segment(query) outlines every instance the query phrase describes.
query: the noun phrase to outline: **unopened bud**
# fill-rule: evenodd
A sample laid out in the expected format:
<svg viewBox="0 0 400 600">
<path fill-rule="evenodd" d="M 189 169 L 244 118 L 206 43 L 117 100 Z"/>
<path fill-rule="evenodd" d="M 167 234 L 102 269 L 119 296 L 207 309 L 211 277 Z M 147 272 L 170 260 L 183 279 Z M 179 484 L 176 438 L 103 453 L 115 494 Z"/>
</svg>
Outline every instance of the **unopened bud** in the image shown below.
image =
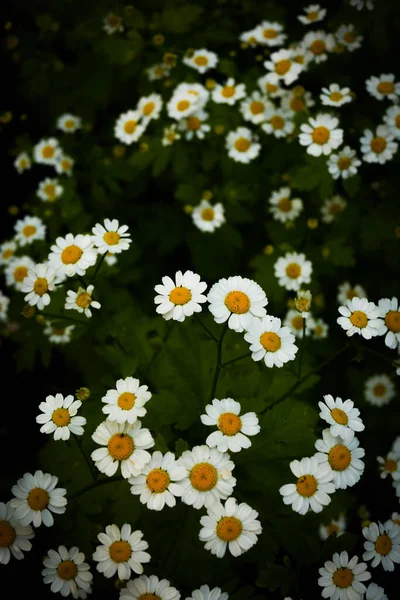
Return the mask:
<svg viewBox="0 0 400 600">
<path fill-rule="evenodd" d="M 304 315 L 305 317 L 304 313 L 308 313 L 310 311 L 312 299 L 312 293 L 308 290 L 300 290 L 297 292 L 297 296 L 294 303 L 296 310 Z"/>
<path fill-rule="evenodd" d="M 29 304 L 26 304 L 22 310 L 21 313 L 24 317 L 29 319 L 34 317 L 36 313 L 36 307 Z"/>
<path fill-rule="evenodd" d="M 77 399 L 81 401 L 85 401 L 86 400 L 90 397 L 91 393 L 88 387 L 81 387 L 77 389 L 75 393 Z"/>
</svg>

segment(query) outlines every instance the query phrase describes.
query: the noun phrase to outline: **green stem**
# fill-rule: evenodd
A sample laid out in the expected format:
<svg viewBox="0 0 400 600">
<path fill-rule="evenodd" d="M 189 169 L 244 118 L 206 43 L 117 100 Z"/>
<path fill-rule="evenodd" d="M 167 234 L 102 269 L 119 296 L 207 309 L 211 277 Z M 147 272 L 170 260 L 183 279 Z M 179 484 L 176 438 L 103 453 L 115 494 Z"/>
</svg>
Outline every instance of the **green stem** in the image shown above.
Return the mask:
<svg viewBox="0 0 400 600">
<path fill-rule="evenodd" d="M 225 324 L 217 345 L 217 362 L 212 386 L 210 396 L 210 403 L 215 396 L 216 389 L 221 368 L 222 348 L 222 342 L 228 328 L 229 318 Z"/>
<path fill-rule="evenodd" d="M 40 312 L 39 314 L 42 316 L 59 320 L 65 320 L 69 321 L 83 325 L 87 325 L 87 322 L 69 317 L 68 316 L 52 314 L 53 313 Z"/>
<path fill-rule="evenodd" d="M 211 339 L 217 343 L 218 343 L 218 339 L 217 338 L 207 327 L 201 320 L 197 315 L 198 314 L 194 313 L 194 319 L 206 332 Z"/>
<path fill-rule="evenodd" d="M 299 366 L 298 371 L 297 380 L 300 380 L 301 376 L 302 367 L 304 351 L 306 332 L 306 320 L 303 316 L 302 331 L 302 337 L 300 346 L 299 359 Z"/>
<path fill-rule="evenodd" d="M 83 447 L 82 442 L 82 441 L 77 435 L 73 434 L 74 437 L 85 461 L 89 470 L 94 481 L 96 481 L 98 476 L 97 471 L 93 464 L 87 455 Z"/>
<path fill-rule="evenodd" d="M 221 364 L 221 367 L 224 368 L 229 365 L 234 363 L 238 361 L 251 356 L 252 354 L 252 352 L 247 352 L 247 353 L 230 360 L 225 362 Z"/>
<path fill-rule="evenodd" d="M 112 477 L 109 477 L 99 480 L 96 481 L 90 484 L 89 484 L 77 492 L 73 494 L 68 498 L 71 500 L 73 500 L 77 498 L 85 493 L 102 485 L 113 483 L 124 480 L 125 479 L 121 476 L 116 476 Z"/>
<path fill-rule="evenodd" d="M 91 280 L 91 284 L 93 285 L 101 266 L 102 265 L 107 253 L 103 253 L 99 260 L 97 264 L 93 275 Z"/>
<path fill-rule="evenodd" d="M 171 334 L 173 329 L 176 322 L 177 321 L 172 321 L 164 337 L 160 346 L 159 347 L 155 352 L 146 368 L 146 372 L 149 371 L 161 352 L 164 346 Z"/>
</svg>

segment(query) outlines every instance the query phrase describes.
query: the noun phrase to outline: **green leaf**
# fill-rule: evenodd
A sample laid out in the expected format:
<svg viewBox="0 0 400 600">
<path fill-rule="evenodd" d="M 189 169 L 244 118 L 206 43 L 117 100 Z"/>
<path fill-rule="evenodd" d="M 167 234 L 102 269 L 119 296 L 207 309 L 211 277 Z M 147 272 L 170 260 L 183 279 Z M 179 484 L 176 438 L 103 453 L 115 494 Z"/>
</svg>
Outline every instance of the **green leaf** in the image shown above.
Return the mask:
<svg viewBox="0 0 400 600">
<path fill-rule="evenodd" d="M 170 32 L 179 34 L 187 32 L 189 29 L 204 11 L 203 7 L 193 4 L 188 3 L 179 8 L 175 6 L 174 8 L 165 8 L 162 14 L 162 28 Z"/>
</svg>

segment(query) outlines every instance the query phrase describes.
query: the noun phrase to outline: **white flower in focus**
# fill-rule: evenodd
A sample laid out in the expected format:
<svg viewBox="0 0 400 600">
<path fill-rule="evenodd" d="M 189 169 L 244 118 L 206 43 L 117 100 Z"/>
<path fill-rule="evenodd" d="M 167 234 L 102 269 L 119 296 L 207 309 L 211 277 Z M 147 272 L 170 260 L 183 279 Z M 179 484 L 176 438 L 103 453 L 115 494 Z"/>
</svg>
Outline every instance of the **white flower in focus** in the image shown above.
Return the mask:
<svg viewBox="0 0 400 600">
<path fill-rule="evenodd" d="M 371 405 L 381 407 L 386 405 L 395 397 L 396 393 L 395 387 L 393 382 L 387 374 L 384 373 L 371 376 L 365 381 L 364 388 L 364 399 Z"/>
<path fill-rule="evenodd" d="M 229 78 L 224 85 L 218 84 L 216 85 L 211 94 L 212 99 L 215 103 L 222 104 L 227 104 L 231 106 L 235 104 L 239 100 L 246 96 L 245 85 L 243 84 L 236 84 L 235 79 Z"/>
<path fill-rule="evenodd" d="M 54 522 L 53 514 L 63 514 L 66 510 L 67 500 L 65 497 L 67 490 L 63 488 L 56 488 L 58 481 L 58 477 L 42 471 L 38 470 L 34 473 L 25 473 L 11 489 L 14 498 L 9 501 L 11 507 L 15 509 L 15 517 L 20 520 L 22 525 L 28 525 L 32 523 L 33 527 L 38 527 L 43 524 L 48 527 L 52 526 Z"/>
<path fill-rule="evenodd" d="M 383 164 L 392 159 L 398 148 L 398 142 L 394 140 L 394 135 L 391 130 L 385 125 L 378 125 L 374 134 L 373 130 L 365 129 L 363 135 L 360 139 L 360 144 L 363 161 L 367 163 L 374 163 Z"/>
<path fill-rule="evenodd" d="M 393 297 L 391 298 L 381 298 L 378 303 L 379 311 L 379 315 L 384 321 L 384 325 L 385 345 L 392 349 L 398 348 L 400 344 L 400 304 L 398 298 Z"/>
<path fill-rule="evenodd" d="M 35 263 L 30 256 L 24 256 L 14 256 L 8 263 L 4 270 L 4 274 L 6 279 L 6 285 L 15 289 L 21 291 L 23 283 L 28 275 L 28 271 L 35 268 Z"/>
<path fill-rule="evenodd" d="M 32 546 L 30 540 L 35 536 L 33 529 L 30 525 L 22 525 L 20 521 L 15 517 L 15 511 L 9 503 L 0 502 L 0 529 L 1 533 L 0 556 L 0 564 L 7 565 L 12 557 L 18 560 L 25 558 L 23 553 L 31 550 Z"/>
<path fill-rule="evenodd" d="M 15 223 L 14 228 L 15 233 L 14 240 L 21 247 L 32 243 L 37 240 L 44 240 L 47 227 L 40 218 L 33 216 L 27 215 Z"/>
<path fill-rule="evenodd" d="M 59 145 L 59 141 L 55 138 L 49 138 L 45 139 L 42 139 L 34 146 L 33 151 L 33 158 L 35 163 L 54 166 L 57 158 L 61 151 L 61 149 Z"/>
<path fill-rule="evenodd" d="M 171 586 L 169 580 L 165 579 L 159 579 L 156 575 L 145 576 L 147 575 L 142 575 L 135 579 L 130 579 L 120 591 L 119 600 L 179 600 L 181 596 L 180 592 L 176 588 Z"/>
<path fill-rule="evenodd" d="M 45 584 L 51 584 L 51 591 L 54 593 L 59 593 L 64 597 L 72 595 L 79 590 L 89 593 L 93 577 L 88 563 L 84 562 L 85 558 L 84 553 L 79 551 L 78 547 L 74 546 L 69 549 L 62 545 L 59 545 L 57 551 L 51 548 L 43 560 L 44 568 L 41 573 Z"/>
<path fill-rule="evenodd" d="M 226 222 L 224 208 L 223 204 L 218 203 L 211 205 L 209 201 L 203 198 L 198 205 L 194 207 L 191 213 L 192 221 L 199 230 L 205 232 L 211 232 L 220 227 Z"/>
<path fill-rule="evenodd" d="M 357 334 L 368 340 L 376 336 L 384 335 L 384 323 L 383 319 L 379 318 L 379 308 L 372 302 L 368 302 L 367 298 L 359 298 L 355 297 L 351 300 L 348 299 L 345 306 L 339 306 L 338 311 L 343 316 L 337 317 L 337 322 L 346 332 L 347 336 L 351 336 Z"/>
<path fill-rule="evenodd" d="M 85 417 L 77 416 L 78 409 L 82 406 L 82 402 L 74 399 L 74 395 L 68 395 L 64 398 L 62 394 L 58 393 L 54 396 L 48 395 L 45 401 L 39 404 L 39 409 L 43 412 L 36 417 L 36 422 L 42 425 L 39 432 L 50 434 L 54 433 L 53 440 L 68 440 L 71 433 L 75 435 L 82 435 L 84 431 L 83 427 L 87 421 Z"/>
<path fill-rule="evenodd" d="M 352 97 L 350 88 L 346 87 L 342 87 L 335 83 L 331 83 L 328 88 L 326 87 L 322 88 L 320 96 L 320 99 L 323 105 L 340 107 L 341 106 L 352 101 Z"/>
<path fill-rule="evenodd" d="M 268 60 L 264 62 L 264 67 L 269 71 L 274 74 L 287 85 L 291 85 L 296 80 L 303 69 L 303 64 L 294 61 L 295 52 L 292 50 L 282 49 L 271 54 Z"/>
<path fill-rule="evenodd" d="M 82 124 L 81 118 L 69 113 L 65 113 L 58 118 L 56 124 L 57 128 L 66 133 L 73 133 L 77 130 L 81 128 Z"/>
<path fill-rule="evenodd" d="M 378 523 L 374 522 L 363 528 L 362 532 L 367 541 L 363 542 L 365 551 L 363 555 L 363 559 L 369 561 L 372 559 L 371 563 L 371 567 L 375 569 L 380 563 L 385 571 L 394 571 L 394 563 L 400 563 L 400 526 L 389 519 L 382 524 L 379 520 Z"/>
<path fill-rule="evenodd" d="M 261 127 L 264 132 L 268 134 L 273 134 L 277 138 L 283 138 L 289 136 L 294 130 L 295 126 L 293 121 L 291 112 L 289 111 L 272 106 L 265 112 L 265 120 L 262 124 Z"/>
<path fill-rule="evenodd" d="M 114 134 L 116 138 L 125 144 L 129 145 L 138 140 L 145 131 L 147 123 L 141 124 L 142 113 L 138 110 L 128 110 L 127 112 L 120 114 L 114 126 Z"/>
<path fill-rule="evenodd" d="M 144 533 L 139 530 L 132 531 L 132 526 L 126 523 L 120 528 L 114 524 L 106 526 L 105 531 L 98 534 L 97 537 L 101 544 L 97 546 L 91 558 L 98 563 L 96 567 L 98 572 L 102 573 L 107 578 L 113 578 L 117 572 L 119 580 L 129 580 L 132 572 L 139 574 L 143 574 L 143 563 L 150 563 L 151 557 L 149 553 L 144 551 L 148 549 L 148 543 L 142 539 Z"/>
<path fill-rule="evenodd" d="M 359 416 L 361 411 L 354 407 L 354 402 L 349 399 L 343 401 L 339 396 L 334 399 L 332 395 L 328 394 L 323 396 L 325 403 L 321 401 L 317 403 L 321 411 L 319 414 L 320 418 L 326 421 L 330 426 L 329 430 L 333 437 L 340 437 L 348 443 L 353 439 L 355 432 L 359 432 L 364 430 L 365 426 Z"/>
<path fill-rule="evenodd" d="M 116 219 L 111 220 L 106 218 L 103 224 L 97 223 L 92 229 L 92 237 L 93 243 L 99 253 L 102 254 L 109 252 L 112 254 L 128 250 L 131 243 L 130 233 L 128 231 L 128 225 L 119 225 L 119 221 Z"/>
<path fill-rule="evenodd" d="M 336 437 L 332 436 L 329 429 L 322 430 L 322 439 L 315 441 L 315 447 L 318 452 L 314 455 L 320 465 L 327 467 L 332 473 L 333 477 L 332 481 L 337 489 L 345 489 L 354 485 L 358 482 L 365 469 L 365 463 L 361 460 L 365 455 L 365 450 L 359 447 L 359 440 L 354 435 L 350 442 L 345 441 L 340 436 Z"/>
<path fill-rule="evenodd" d="M 202 311 L 201 303 L 206 302 L 207 298 L 203 293 L 207 287 L 207 283 L 200 281 L 200 275 L 188 270 L 183 273 L 180 271 L 175 272 L 175 281 L 168 276 L 162 277 L 162 284 L 156 285 L 154 289 L 157 293 L 154 299 L 155 304 L 157 304 L 156 311 L 159 314 L 166 320 L 172 319 L 176 321 L 183 322 L 185 318 Z"/>
<path fill-rule="evenodd" d="M 261 95 L 261 93 L 257 90 L 252 92 L 252 94 L 243 100 L 240 104 L 240 111 L 242 115 L 245 120 L 254 124 L 259 124 L 266 120 L 265 119 L 266 112 L 271 103 L 266 96 Z"/>
<path fill-rule="evenodd" d="M 289 252 L 283 257 L 279 257 L 274 265 L 274 273 L 278 280 L 279 285 L 290 291 L 297 291 L 305 284 L 311 283 L 312 263 L 308 261 L 303 253 Z"/>
<path fill-rule="evenodd" d="M 67 311 L 71 309 L 76 310 L 80 313 L 83 313 L 86 317 L 90 318 L 92 315 L 92 308 L 97 309 L 101 308 L 101 304 L 99 302 L 92 300 L 92 296 L 94 288 L 94 285 L 90 285 L 85 288 L 79 287 L 77 292 L 70 290 L 67 291 L 67 296 L 64 307 Z"/>
<path fill-rule="evenodd" d="M 221 452 L 238 452 L 242 449 L 251 447 L 251 442 L 247 436 L 253 436 L 260 432 L 258 417 L 253 411 L 240 416 L 241 407 L 240 403 L 230 398 L 219 399 L 213 399 L 211 404 L 206 405 L 205 409 L 206 413 L 200 416 L 202 423 L 209 426 L 215 426 L 219 429 L 209 435 L 206 440 L 206 444 L 211 447 L 215 447 Z"/>
<path fill-rule="evenodd" d="M 266 366 L 270 368 L 275 366 L 279 368 L 284 364 L 290 360 L 294 360 L 298 348 L 294 343 L 295 337 L 290 331 L 289 327 L 281 327 L 281 319 L 267 315 L 261 318 L 253 318 L 250 323 L 243 337 L 250 345 L 251 356 L 254 361 L 264 360 Z"/>
<path fill-rule="evenodd" d="M 366 80 L 366 88 L 370 95 L 374 97 L 379 100 L 382 100 L 386 98 L 396 103 L 399 99 L 400 93 L 400 82 L 395 82 L 395 76 L 392 72 L 391 74 L 383 74 L 377 77 L 373 76 Z"/>
<path fill-rule="evenodd" d="M 258 136 L 248 128 L 244 127 L 238 127 L 237 129 L 228 133 L 225 142 L 225 146 L 228 151 L 228 156 L 237 162 L 244 163 L 244 164 L 248 163 L 259 155 L 262 146 L 258 142 Z"/>
<path fill-rule="evenodd" d="M 335 493 L 335 486 L 332 482 L 332 474 L 330 469 L 325 466 L 319 465 L 316 457 L 306 457 L 299 460 L 294 460 L 290 462 L 290 469 L 297 479 L 297 483 L 287 484 L 280 487 L 279 491 L 283 498 L 284 505 L 292 505 L 292 509 L 302 515 L 304 515 L 308 512 L 321 512 L 331 501 L 330 494 Z"/>
<path fill-rule="evenodd" d="M 151 399 L 152 395 L 149 391 L 147 385 L 140 385 L 140 380 L 130 376 L 123 379 L 118 379 L 116 383 L 116 389 L 109 389 L 101 400 L 104 404 L 102 410 L 110 421 L 115 421 L 119 423 L 128 423 L 132 424 L 136 422 L 138 418 L 144 417 L 147 411 L 144 405 Z"/>
<path fill-rule="evenodd" d="M 317 5 L 310 5 L 303 8 L 305 15 L 299 15 L 297 18 L 302 24 L 309 25 L 319 21 L 323 20 L 326 14 L 327 10 L 323 8 L 322 9 L 320 5 L 316 4 Z"/>
<path fill-rule="evenodd" d="M 36 194 L 42 201 L 47 202 L 55 202 L 62 194 L 64 189 L 59 183 L 58 179 L 52 178 L 46 178 L 40 182 Z"/>
<path fill-rule="evenodd" d="M 366 591 L 366 593 L 365 600 L 388 600 L 388 598 L 384 591 L 384 588 L 381 587 L 374 583 L 370 583 Z"/>
<path fill-rule="evenodd" d="M 55 285 L 56 273 L 49 263 L 43 263 L 41 264 L 37 264 L 32 268 L 28 270 L 28 274 L 24 279 L 21 285 L 21 291 L 26 294 L 23 299 L 32 306 L 37 306 L 38 310 L 42 310 L 49 305 L 51 300 L 49 292 L 54 291 Z"/>
<path fill-rule="evenodd" d="M 137 107 L 137 111 L 141 113 L 142 119 L 145 123 L 151 120 L 160 118 L 160 114 L 163 104 L 162 97 L 158 94 L 154 93 L 147 96 L 140 98 Z"/>
<path fill-rule="evenodd" d="M 337 127 L 339 123 L 338 119 L 326 113 L 319 113 L 315 118 L 310 117 L 308 123 L 300 125 L 299 143 L 303 146 L 307 146 L 307 153 L 316 157 L 323 155 L 328 155 L 342 144 L 343 138 L 343 130 Z"/>
<path fill-rule="evenodd" d="M 338 152 L 329 156 L 327 164 L 329 173 L 332 175 L 333 179 L 337 179 L 340 177 L 346 179 L 353 176 L 358 172 L 358 167 L 363 163 L 357 158 L 356 151 L 347 146 L 346 146 Z"/>
<path fill-rule="evenodd" d="M 215 68 L 218 62 L 218 56 L 214 53 L 203 48 L 201 49 L 195 50 L 191 56 L 184 56 L 183 60 L 182 62 L 186 65 L 191 67 L 198 71 L 199 73 L 204 74 L 208 70 Z"/>
<path fill-rule="evenodd" d="M 273 216 L 274 219 L 283 223 L 295 220 L 299 215 L 303 209 L 303 203 L 301 199 L 297 198 L 291 198 L 291 189 L 288 187 L 283 187 L 273 192 L 268 201 L 270 205 L 269 211 Z"/>
<path fill-rule="evenodd" d="M 366 563 L 358 563 L 358 556 L 353 556 L 350 560 L 347 551 L 333 554 L 332 560 L 325 562 L 323 567 L 319 569 L 320 578 L 318 580 L 318 584 L 323 588 L 321 594 L 323 598 L 330 598 L 333 600 L 362 600 L 366 589 L 365 585 L 361 583 L 371 578 L 371 574 L 367 571 L 367 567 Z"/>
<path fill-rule="evenodd" d="M 94 265 L 97 259 L 97 250 L 93 245 L 93 237 L 88 234 L 79 234 L 75 236 L 70 232 L 64 237 L 57 237 L 55 243 L 51 246 L 48 258 L 49 264 L 57 274 L 60 279 L 77 275 L 83 276 L 88 268 Z"/>
</svg>

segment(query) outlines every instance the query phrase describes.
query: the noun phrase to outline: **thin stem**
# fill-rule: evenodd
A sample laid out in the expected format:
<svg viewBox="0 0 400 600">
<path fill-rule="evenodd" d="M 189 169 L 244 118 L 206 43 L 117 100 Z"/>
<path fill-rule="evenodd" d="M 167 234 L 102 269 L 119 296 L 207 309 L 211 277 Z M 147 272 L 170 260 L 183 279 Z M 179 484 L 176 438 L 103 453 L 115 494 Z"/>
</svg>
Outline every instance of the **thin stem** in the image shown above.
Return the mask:
<svg viewBox="0 0 400 600">
<path fill-rule="evenodd" d="M 105 258 L 107 253 L 103 253 L 100 258 L 100 259 L 97 264 L 93 275 L 91 280 L 91 284 L 94 284 L 94 282 L 96 278 L 102 264 Z"/>
<path fill-rule="evenodd" d="M 98 480 L 97 479 L 98 474 L 89 458 L 86 453 L 83 447 L 82 442 L 82 441 L 77 435 L 73 434 L 74 437 L 80 450 L 89 470 L 94 481 Z"/>
<path fill-rule="evenodd" d="M 302 366 L 303 361 L 304 351 L 306 332 L 306 320 L 303 316 L 302 331 L 302 337 L 300 346 L 299 359 L 299 366 L 298 371 L 297 380 L 300 380 L 301 376 Z"/>
<path fill-rule="evenodd" d="M 215 396 L 216 389 L 221 368 L 222 348 L 222 342 L 228 328 L 228 324 L 229 320 L 227 320 L 225 324 L 217 345 L 217 362 L 212 386 L 210 396 L 210 403 Z"/>
<path fill-rule="evenodd" d="M 229 365 L 234 363 L 238 361 L 251 356 L 252 354 L 252 352 L 247 352 L 247 353 L 230 360 L 225 362 L 221 364 L 221 367 L 224 368 Z"/>
<path fill-rule="evenodd" d="M 197 315 L 198 314 L 194 313 L 194 319 L 206 332 L 211 339 L 217 343 L 218 343 L 218 339 L 217 338 L 207 327 L 201 320 Z"/>
<path fill-rule="evenodd" d="M 50 313 L 42 312 L 40 312 L 40 315 L 45 317 L 52 318 L 60 320 L 65 320 L 69 321 L 83 325 L 87 325 L 87 322 L 63 315 L 58 315 Z"/>
<path fill-rule="evenodd" d="M 108 484 L 109 483 L 113 483 L 124 480 L 125 479 L 121 476 L 116 476 L 112 477 L 109 477 L 99 480 L 96 481 L 90 484 L 89 484 L 77 492 L 73 494 L 70 496 L 70 500 L 73 500 L 77 498 L 85 493 L 102 485 Z"/>
</svg>

